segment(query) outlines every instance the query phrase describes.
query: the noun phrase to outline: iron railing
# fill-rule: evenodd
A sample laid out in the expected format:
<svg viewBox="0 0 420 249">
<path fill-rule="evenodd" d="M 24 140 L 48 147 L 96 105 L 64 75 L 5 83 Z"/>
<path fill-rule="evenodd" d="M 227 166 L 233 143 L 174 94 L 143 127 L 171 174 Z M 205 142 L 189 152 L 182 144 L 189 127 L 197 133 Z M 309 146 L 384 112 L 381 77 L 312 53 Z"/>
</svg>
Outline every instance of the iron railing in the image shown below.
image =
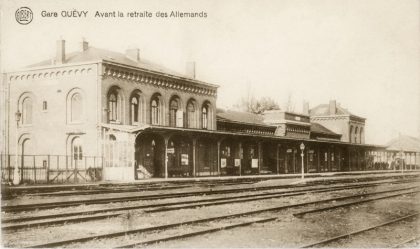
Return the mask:
<svg viewBox="0 0 420 249">
<path fill-rule="evenodd" d="M 35 184 L 48 183 L 66 183 L 89 182 L 99 181 L 102 179 L 103 159 L 102 157 L 90 156 L 83 156 L 76 159 L 72 156 L 58 155 L 18 155 L 16 159 L 16 155 L 4 154 L 0 154 L 1 170 L 1 179 L 2 183 L 9 183 L 13 182 L 15 174 L 15 166 L 17 162 L 19 179 L 21 183 Z"/>
</svg>

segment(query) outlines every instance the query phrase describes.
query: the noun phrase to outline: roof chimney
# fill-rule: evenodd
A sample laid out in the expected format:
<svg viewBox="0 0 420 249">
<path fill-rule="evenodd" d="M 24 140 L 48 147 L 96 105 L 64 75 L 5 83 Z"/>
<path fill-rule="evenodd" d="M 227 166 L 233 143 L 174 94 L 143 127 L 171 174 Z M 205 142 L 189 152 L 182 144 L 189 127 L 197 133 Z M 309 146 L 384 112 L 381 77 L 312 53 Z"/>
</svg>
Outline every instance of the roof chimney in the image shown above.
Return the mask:
<svg viewBox="0 0 420 249">
<path fill-rule="evenodd" d="M 65 40 L 61 39 L 57 41 L 56 54 L 56 63 L 60 64 L 65 63 Z"/>
<path fill-rule="evenodd" d="M 125 54 L 127 58 L 128 58 L 136 62 L 140 62 L 140 50 L 137 48 L 133 48 L 131 49 L 127 49 Z"/>
<path fill-rule="evenodd" d="M 329 105 L 329 113 L 332 114 L 336 114 L 337 107 L 336 102 L 336 100 L 330 100 Z"/>
<path fill-rule="evenodd" d="M 81 50 L 82 52 L 88 50 L 89 46 L 88 42 L 83 38 L 82 42 L 80 43 L 81 47 Z"/>
<path fill-rule="evenodd" d="M 308 115 L 309 115 L 309 103 L 306 101 L 304 101 L 303 104 L 303 112 L 302 110 L 303 114 Z"/>
<path fill-rule="evenodd" d="M 192 61 L 186 63 L 186 74 L 187 76 L 193 78 L 191 79 L 195 79 L 196 75 L 195 69 L 196 65 L 196 63 Z"/>
</svg>

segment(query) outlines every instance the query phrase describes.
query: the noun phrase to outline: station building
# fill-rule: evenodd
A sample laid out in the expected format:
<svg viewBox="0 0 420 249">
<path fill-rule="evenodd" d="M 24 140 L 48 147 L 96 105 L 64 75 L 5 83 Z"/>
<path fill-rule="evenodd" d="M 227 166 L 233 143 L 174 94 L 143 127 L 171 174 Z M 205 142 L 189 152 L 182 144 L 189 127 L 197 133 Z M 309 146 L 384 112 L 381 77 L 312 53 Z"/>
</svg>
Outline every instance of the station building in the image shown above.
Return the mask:
<svg viewBox="0 0 420 249">
<path fill-rule="evenodd" d="M 368 145 L 364 142 L 365 119 L 351 113 L 337 104 L 334 100 L 310 109 L 306 103 L 302 114 L 277 110 L 267 111 L 260 115 L 216 108 L 218 86 L 197 80 L 195 76 L 195 63 L 187 63 L 185 76 L 143 59 L 138 49 L 130 49 L 124 54 L 91 47 L 85 40 L 81 43 L 79 52 L 66 53 L 65 40 L 58 40 L 56 48 L 56 56 L 18 71 L 4 74 L 5 97 L 4 150 L 2 157 L 2 181 L 13 179 L 16 164 L 22 181 L 49 182 L 82 179 L 93 169 L 100 170 L 100 180 L 131 180 L 155 177 L 189 177 L 208 176 L 299 173 L 303 162 L 304 172 L 350 171 L 371 169 L 378 158 L 378 153 L 384 153 L 384 146 Z"/>
<path fill-rule="evenodd" d="M 399 135 L 398 137 L 391 140 L 386 143 L 386 158 L 382 159 L 382 161 L 386 161 L 388 165 L 392 168 L 399 170 L 403 169 L 401 170 L 408 169 L 406 170 L 416 169 L 420 168 L 419 166 L 420 158 L 420 139 L 415 137 L 404 135 Z"/>
</svg>

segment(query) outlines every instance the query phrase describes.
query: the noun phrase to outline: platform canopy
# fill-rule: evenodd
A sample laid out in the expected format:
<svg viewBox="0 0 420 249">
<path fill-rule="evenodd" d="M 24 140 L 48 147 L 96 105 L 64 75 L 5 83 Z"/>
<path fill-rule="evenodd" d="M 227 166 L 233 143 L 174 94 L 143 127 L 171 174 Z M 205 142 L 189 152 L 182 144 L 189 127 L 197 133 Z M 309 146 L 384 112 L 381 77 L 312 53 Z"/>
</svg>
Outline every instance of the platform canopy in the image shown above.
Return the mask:
<svg viewBox="0 0 420 249">
<path fill-rule="evenodd" d="M 420 152 L 420 138 L 413 137 L 411 136 L 402 135 L 398 137 L 393 139 L 386 144 L 386 150 L 391 151 L 399 151 Z"/>
</svg>

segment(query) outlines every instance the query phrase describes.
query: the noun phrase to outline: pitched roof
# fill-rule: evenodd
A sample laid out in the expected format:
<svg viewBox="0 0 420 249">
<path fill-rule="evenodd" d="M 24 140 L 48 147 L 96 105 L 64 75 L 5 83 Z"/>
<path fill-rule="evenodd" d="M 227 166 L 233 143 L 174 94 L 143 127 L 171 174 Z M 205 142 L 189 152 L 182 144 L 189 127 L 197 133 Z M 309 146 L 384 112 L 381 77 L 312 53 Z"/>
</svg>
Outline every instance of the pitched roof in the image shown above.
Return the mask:
<svg viewBox="0 0 420 249">
<path fill-rule="evenodd" d="M 340 115 L 350 115 L 359 118 L 363 119 L 365 118 L 355 115 L 346 109 L 338 105 L 336 107 L 336 113 L 330 113 L 330 111 L 329 104 L 321 104 L 317 106 L 311 109 L 310 108 L 309 114 L 310 112 L 310 116 L 321 116 Z"/>
<path fill-rule="evenodd" d="M 415 151 L 420 152 L 420 140 L 419 138 L 403 135 L 400 136 L 389 141 L 386 145 L 386 149 L 388 150 L 401 151 L 399 150 L 408 151 Z"/>
<path fill-rule="evenodd" d="M 259 125 L 270 126 L 263 122 L 263 118 L 261 115 L 245 112 L 236 111 L 228 110 L 217 110 L 220 111 L 216 114 L 218 120 L 225 121 L 235 122 L 249 124 Z"/>
<path fill-rule="evenodd" d="M 330 113 L 329 104 L 321 104 L 311 109 L 310 110 L 310 115 L 333 115 Z M 337 105 L 336 107 L 337 113 L 336 111 L 335 115 L 354 115 L 351 113 L 346 109 L 342 107 Z"/>
<path fill-rule="evenodd" d="M 125 54 L 108 50 L 93 47 L 89 47 L 86 51 L 79 51 L 66 54 L 66 58 L 65 63 L 77 63 L 93 61 L 99 60 L 103 60 L 145 69 L 162 73 L 169 74 L 180 77 L 192 79 L 191 77 L 179 73 L 159 65 L 149 61 L 142 58 L 139 62 L 129 59 Z M 52 59 L 47 60 L 34 64 L 27 66 L 29 67 L 39 67 L 44 66 L 53 65 Z"/>
<path fill-rule="evenodd" d="M 336 136 L 341 136 L 341 134 L 338 134 L 332 131 L 318 123 L 315 123 L 311 122 L 311 126 L 310 129 L 311 133 L 324 134 Z"/>
</svg>

